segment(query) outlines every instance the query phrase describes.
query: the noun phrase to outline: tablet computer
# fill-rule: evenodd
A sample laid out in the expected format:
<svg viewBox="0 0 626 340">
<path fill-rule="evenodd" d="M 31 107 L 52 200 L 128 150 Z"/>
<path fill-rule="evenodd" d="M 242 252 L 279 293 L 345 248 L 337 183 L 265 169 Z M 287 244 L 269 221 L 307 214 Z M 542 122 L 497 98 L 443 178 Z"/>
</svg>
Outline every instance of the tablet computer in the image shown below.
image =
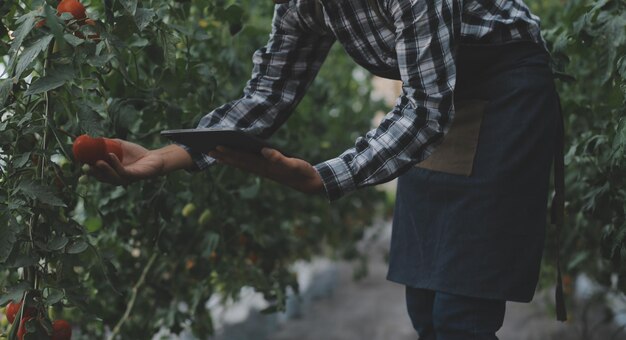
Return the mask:
<svg viewBox="0 0 626 340">
<path fill-rule="evenodd" d="M 167 130 L 162 131 L 161 135 L 166 137 L 176 142 L 189 147 L 195 151 L 203 153 L 207 153 L 218 146 L 222 146 L 236 150 L 254 153 L 260 153 L 261 149 L 265 147 L 276 149 L 271 144 L 264 140 L 243 131 L 235 129 L 209 128 L 200 128 L 196 129 L 189 129 Z"/>
</svg>

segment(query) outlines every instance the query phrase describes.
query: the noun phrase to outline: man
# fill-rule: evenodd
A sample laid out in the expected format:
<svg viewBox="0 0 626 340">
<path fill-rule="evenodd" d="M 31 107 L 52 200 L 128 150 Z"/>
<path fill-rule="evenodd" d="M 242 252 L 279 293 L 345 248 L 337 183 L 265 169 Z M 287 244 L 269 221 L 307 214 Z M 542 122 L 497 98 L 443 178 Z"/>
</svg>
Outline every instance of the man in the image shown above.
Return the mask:
<svg viewBox="0 0 626 340">
<path fill-rule="evenodd" d="M 269 44 L 255 52 L 253 74 L 241 98 L 217 108 L 200 120 L 199 127 L 239 128 L 266 139 L 288 118 L 319 70 L 333 42 L 339 42 L 356 62 L 376 75 L 402 80 L 403 91 L 395 106 L 377 127 L 356 140 L 354 146 L 335 158 L 316 165 L 265 148 L 259 156 L 220 147 L 207 155 L 174 144 L 157 150 L 149 150 L 125 141 L 123 164 L 112 154 L 108 163 L 100 161 L 92 172 L 97 179 L 118 185 L 183 169 L 204 169 L 217 162 L 249 171 L 309 194 L 325 194 L 331 202 L 352 191 L 399 177 L 388 279 L 406 285 L 407 307 L 412 322 L 421 339 L 494 339 L 503 321 L 506 301 L 531 301 L 536 286 L 543 244 L 550 167 L 559 130 L 558 97 L 555 91 L 538 20 L 520 0 L 294 0 L 276 4 Z"/>
</svg>

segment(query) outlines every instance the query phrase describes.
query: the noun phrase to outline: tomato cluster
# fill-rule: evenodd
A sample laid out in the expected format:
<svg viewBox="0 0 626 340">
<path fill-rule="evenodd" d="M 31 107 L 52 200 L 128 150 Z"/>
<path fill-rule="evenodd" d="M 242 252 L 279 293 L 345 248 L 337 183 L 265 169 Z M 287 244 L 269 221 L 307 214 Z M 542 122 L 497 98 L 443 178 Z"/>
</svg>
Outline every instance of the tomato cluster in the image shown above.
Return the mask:
<svg viewBox="0 0 626 340">
<path fill-rule="evenodd" d="M 114 153 L 121 162 L 123 159 L 123 153 L 121 145 L 121 142 L 112 139 L 104 138 L 93 138 L 88 135 L 81 135 L 74 140 L 73 147 L 73 152 L 75 159 L 82 163 L 93 165 L 99 160 L 106 160 L 109 153 Z"/>
<path fill-rule="evenodd" d="M 17 319 L 20 324 L 15 334 L 8 337 L 15 336 L 19 340 L 23 340 L 26 334 L 30 333 L 28 330 L 27 324 L 32 320 L 36 321 L 40 320 L 47 319 L 47 316 L 41 314 L 45 313 L 39 313 L 37 309 L 32 307 L 22 307 L 23 301 L 17 302 L 10 301 L 5 310 L 7 319 L 12 325 Z M 60 319 L 52 322 L 52 330 L 51 334 L 44 330 L 41 326 L 41 322 L 35 325 L 36 333 L 41 334 L 46 334 L 46 336 L 50 336 L 50 340 L 71 340 L 72 330 L 70 323 L 65 320 Z"/>
<path fill-rule="evenodd" d="M 96 23 L 94 20 L 87 17 L 86 12 L 84 5 L 77 0 L 62 0 L 57 7 L 57 15 L 61 16 L 60 15 L 64 13 L 70 13 L 76 21 L 80 28 L 85 25 L 96 27 Z M 87 35 L 87 39 L 96 40 L 100 39 L 99 33 Z M 36 23 L 35 27 L 40 28 L 44 26 L 46 22 L 45 20 L 41 20 Z M 74 31 L 74 35 L 84 40 L 84 36 L 78 29 Z"/>
</svg>

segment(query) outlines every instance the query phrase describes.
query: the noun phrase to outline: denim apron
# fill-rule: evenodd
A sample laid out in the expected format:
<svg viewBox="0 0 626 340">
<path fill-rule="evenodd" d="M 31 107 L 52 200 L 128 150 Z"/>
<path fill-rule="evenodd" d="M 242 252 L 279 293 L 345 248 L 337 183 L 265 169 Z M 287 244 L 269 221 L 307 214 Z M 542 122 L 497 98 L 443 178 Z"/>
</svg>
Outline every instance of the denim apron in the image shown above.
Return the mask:
<svg viewBox="0 0 626 340">
<path fill-rule="evenodd" d="M 430 157 L 398 178 L 396 204 L 394 213 L 388 279 L 408 286 L 479 298 L 527 302 L 532 299 L 537 284 L 545 234 L 551 164 L 557 148 L 556 138 L 561 124 L 559 101 L 554 85 L 547 52 L 533 42 L 516 42 L 499 45 L 460 45 L 457 55 L 457 82 L 455 90 L 455 118 L 443 142 Z"/>
</svg>

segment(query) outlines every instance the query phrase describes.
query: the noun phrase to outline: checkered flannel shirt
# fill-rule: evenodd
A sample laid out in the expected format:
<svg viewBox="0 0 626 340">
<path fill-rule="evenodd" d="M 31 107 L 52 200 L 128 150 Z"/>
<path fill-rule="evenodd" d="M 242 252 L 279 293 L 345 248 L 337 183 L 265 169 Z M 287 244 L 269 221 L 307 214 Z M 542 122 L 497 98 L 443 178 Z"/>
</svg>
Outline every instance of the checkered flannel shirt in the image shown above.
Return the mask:
<svg viewBox="0 0 626 340">
<path fill-rule="evenodd" d="M 315 0 L 294 0 L 276 6 L 268 44 L 254 53 L 252 75 L 244 90 L 242 97 L 217 108 L 202 118 L 197 127 L 224 127 L 241 129 L 263 138 L 269 137 L 289 116 L 302 98 L 321 66 L 334 42 L 338 41 L 355 61 L 369 70 L 393 70 L 399 73 L 402 83 L 402 92 L 394 107 L 384 118 L 378 127 L 357 138 L 353 147 L 336 157 L 314 166 L 322 178 L 328 199 L 332 201 L 356 189 L 389 181 L 429 156 L 447 131 L 454 116 L 453 97 L 456 77 L 455 60 L 455 47 L 462 41 L 484 41 L 499 43 L 517 40 L 533 41 L 544 46 L 540 33 L 539 21 L 521 0 L 379 0 L 379 12 L 387 18 L 380 18 L 365 0 L 321 0 L 323 18 L 316 14 Z M 188 150 L 199 169 L 205 169 L 216 161 L 211 157 Z"/>
</svg>

